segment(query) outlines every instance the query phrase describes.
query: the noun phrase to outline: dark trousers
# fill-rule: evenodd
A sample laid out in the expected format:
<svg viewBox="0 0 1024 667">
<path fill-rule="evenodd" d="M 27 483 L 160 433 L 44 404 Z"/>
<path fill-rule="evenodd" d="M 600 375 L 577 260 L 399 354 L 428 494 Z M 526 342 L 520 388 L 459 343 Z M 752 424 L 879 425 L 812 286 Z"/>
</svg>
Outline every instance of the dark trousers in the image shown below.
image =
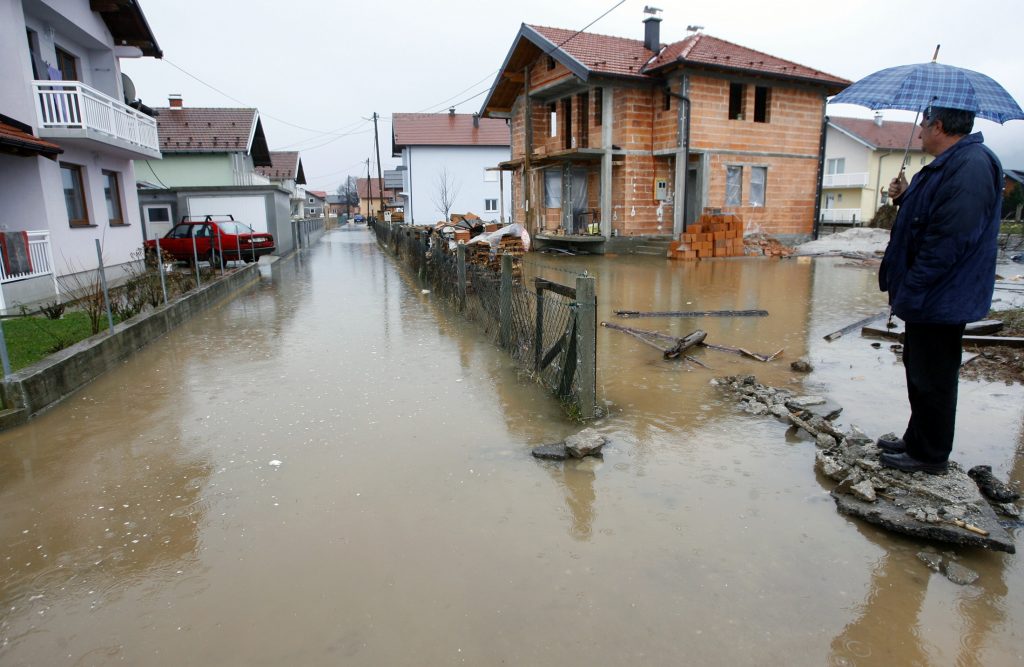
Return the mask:
<svg viewBox="0 0 1024 667">
<path fill-rule="evenodd" d="M 963 324 L 923 324 L 906 322 L 903 355 L 911 415 L 903 438 L 909 455 L 918 460 L 930 463 L 941 463 L 948 460 L 953 445 L 959 376 L 962 352 Z"/>
</svg>

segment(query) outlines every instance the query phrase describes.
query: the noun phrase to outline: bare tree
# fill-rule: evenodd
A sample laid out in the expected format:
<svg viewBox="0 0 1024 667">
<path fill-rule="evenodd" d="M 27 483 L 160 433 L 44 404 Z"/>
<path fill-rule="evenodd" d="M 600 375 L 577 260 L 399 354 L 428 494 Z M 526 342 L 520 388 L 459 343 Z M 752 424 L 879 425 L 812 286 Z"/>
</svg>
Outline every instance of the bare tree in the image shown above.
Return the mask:
<svg viewBox="0 0 1024 667">
<path fill-rule="evenodd" d="M 351 206 L 357 206 L 359 203 L 358 178 L 353 176 L 348 176 L 342 184 L 338 187 L 336 193 L 341 197 L 341 203 L 346 206 L 346 214 L 351 215 Z"/>
<path fill-rule="evenodd" d="M 451 209 L 461 189 L 461 184 L 450 174 L 445 165 L 438 174 L 435 184 L 436 188 L 433 200 L 438 210 L 443 213 L 444 220 L 448 221 Z"/>
</svg>

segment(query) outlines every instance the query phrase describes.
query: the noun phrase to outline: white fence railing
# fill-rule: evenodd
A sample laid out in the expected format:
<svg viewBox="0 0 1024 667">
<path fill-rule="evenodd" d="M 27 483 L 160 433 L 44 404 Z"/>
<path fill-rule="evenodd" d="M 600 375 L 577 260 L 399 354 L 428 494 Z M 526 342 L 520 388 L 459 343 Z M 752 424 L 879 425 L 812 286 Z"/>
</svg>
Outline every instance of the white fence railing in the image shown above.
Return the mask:
<svg viewBox="0 0 1024 667">
<path fill-rule="evenodd" d="M 862 224 L 862 213 L 861 209 L 822 208 L 820 211 L 821 221 L 827 223 L 831 223 Z"/>
<path fill-rule="evenodd" d="M 828 174 L 824 175 L 822 186 L 828 188 L 834 188 L 849 187 L 853 188 L 860 187 L 866 187 L 868 184 L 868 173 L 850 173 Z"/>
<path fill-rule="evenodd" d="M 71 129 L 94 130 L 123 141 L 155 151 L 159 151 L 157 124 L 154 119 L 80 82 L 44 81 L 33 81 L 38 122 L 41 129 Z"/>
<path fill-rule="evenodd" d="M 30 270 L 13 273 L 9 272 L 8 259 L 16 251 L 8 245 L 20 242 L 19 232 L 8 233 L 4 240 L 4 244 L 8 244 L 4 257 L 0 258 L 0 283 L 6 283 L 39 276 L 53 275 L 53 258 L 49 231 L 27 231 L 27 250 L 30 263 Z"/>
</svg>

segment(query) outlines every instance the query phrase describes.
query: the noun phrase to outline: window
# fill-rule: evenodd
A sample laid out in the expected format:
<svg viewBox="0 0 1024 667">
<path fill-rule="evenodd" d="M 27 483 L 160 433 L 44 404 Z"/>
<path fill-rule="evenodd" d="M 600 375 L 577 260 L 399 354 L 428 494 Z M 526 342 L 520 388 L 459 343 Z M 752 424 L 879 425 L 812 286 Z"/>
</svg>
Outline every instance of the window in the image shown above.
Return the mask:
<svg viewBox="0 0 1024 667">
<path fill-rule="evenodd" d="M 62 80 L 69 81 L 73 81 L 80 80 L 78 75 L 77 60 L 75 56 L 59 47 L 55 48 L 56 53 L 57 69 L 60 71 Z"/>
<path fill-rule="evenodd" d="M 60 167 L 65 200 L 70 226 L 89 226 L 89 221 L 82 172 L 82 168 L 77 165 L 61 162 Z"/>
<path fill-rule="evenodd" d="M 495 197 L 494 199 L 485 199 L 485 212 L 496 212 L 498 209 L 498 201 Z"/>
<path fill-rule="evenodd" d="M 122 215 L 121 197 L 118 173 L 111 171 L 103 170 L 102 175 L 104 188 L 104 192 L 108 215 L 108 220 L 110 225 L 122 225 L 126 224 Z"/>
<path fill-rule="evenodd" d="M 547 208 L 561 208 L 561 195 L 562 185 L 561 172 L 559 168 L 544 170 L 544 206 Z"/>
<path fill-rule="evenodd" d="M 725 206 L 740 206 L 742 201 L 742 166 L 727 166 L 726 183 L 726 189 Z"/>
<path fill-rule="evenodd" d="M 551 56 L 548 56 L 546 61 L 547 69 L 547 70 L 551 70 L 555 69 L 556 63 L 555 59 Z"/>
<path fill-rule="evenodd" d="M 557 103 L 551 103 L 548 105 L 549 123 L 549 137 L 557 137 Z"/>
<path fill-rule="evenodd" d="M 484 168 L 484 182 L 498 182 L 498 171 L 492 169 L 488 169 Z"/>
<path fill-rule="evenodd" d="M 42 60 L 39 55 L 40 51 L 38 41 L 38 36 L 36 32 L 30 29 L 26 29 L 27 33 L 27 37 L 30 53 L 30 57 L 33 75 L 33 79 L 42 79 L 46 70 Z"/>
<path fill-rule="evenodd" d="M 603 88 L 595 88 L 594 93 L 595 106 L 594 113 L 594 125 L 598 126 L 602 125 L 603 103 Z"/>
<path fill-rule="evenodd" d="M 833 159 L 828 159 L 826 165 L 827 174 L 832 175 L 845 173 L 845 158 L 835 158 Z"/>
<path fill-rule="evenodd" d="M 770 97 L 770 88 L 756 85 L 755 89 L 754 122 L 761 123 L 765 123 L 769 122 Z"/>
<path fill-rule="evenodd" d="M 750 196 L 749 205 L 762 208 L 765 204 L 766 187 L 767 167 L 760 166 L 751 167 L 750 182 Z"/>
<path fill-rule="evenodd" d="M 314 204 L 314 200 L 311 196 L 309 199 L 308 197 L 308 203 L 312 204 L 313 202 Z"/>
<path fill-rule="evenodd" d="M 663 110 L 667 111 L 671 109 L 671 97 L 670 90 L 666 87 L 663 91 Z"/>
<path fill-rule="evenodd" d="M 149 222 L 165 223 L 170 222 L 170 211 L 169 207 L 163 206 L 158 206 L 154 207 L 147 207 L 146 212 L 147 218 Z"/>
<path fill-rule="evenodd" d="M 746 85 L 738 83 L 730 83 L 729 90 L 729 100 L 728 119 L 743 120 L 744 118 L 746 91 Z"/>
</svg>

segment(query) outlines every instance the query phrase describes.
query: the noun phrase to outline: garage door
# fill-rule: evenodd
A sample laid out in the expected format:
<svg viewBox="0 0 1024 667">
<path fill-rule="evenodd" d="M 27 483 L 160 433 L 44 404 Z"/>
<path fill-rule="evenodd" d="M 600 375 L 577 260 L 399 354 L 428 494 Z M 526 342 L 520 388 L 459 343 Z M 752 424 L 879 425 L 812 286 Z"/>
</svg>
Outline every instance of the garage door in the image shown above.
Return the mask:
<svg viewBox="0 0 1024 667">
<path fill-rule="evenodd" d="M 245 223 L 253 228 L 257 232 L 268 232 L 266 204 L 264 196 L 235 196 L 213 197 L 207 196 L 203 197 L 188 197 L 189 216 L 215 215 L 220 216 L 231 214 L 237 220 Z"/>
</svg>

